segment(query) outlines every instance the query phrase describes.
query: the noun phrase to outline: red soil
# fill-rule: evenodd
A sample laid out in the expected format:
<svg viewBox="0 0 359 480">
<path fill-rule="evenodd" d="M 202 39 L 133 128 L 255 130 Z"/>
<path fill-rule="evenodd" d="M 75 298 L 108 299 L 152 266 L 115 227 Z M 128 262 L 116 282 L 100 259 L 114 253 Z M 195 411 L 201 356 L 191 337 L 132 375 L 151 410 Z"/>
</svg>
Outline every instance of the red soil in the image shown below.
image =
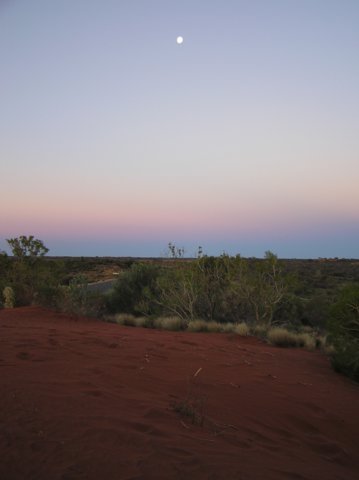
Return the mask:
<svg viewBox="0 0 359 480">
<path fill-rule="evenodd" d="M 70 317 L 39 308 L 23 308 L 0 311 L 0 478 L 4 480 L 104 479 L 108 480 L 195 479 L 309 479 L 359 479 L 359 387 L 331 370 L 328 359 L 323 355 L 295 349 L 288 350 L 271 347 L 255 339 L 223 334 L 176 333 L 125 327 Z M 189 414 L 195 408 L 198 415 L 194 425 Z"/>
</svg>

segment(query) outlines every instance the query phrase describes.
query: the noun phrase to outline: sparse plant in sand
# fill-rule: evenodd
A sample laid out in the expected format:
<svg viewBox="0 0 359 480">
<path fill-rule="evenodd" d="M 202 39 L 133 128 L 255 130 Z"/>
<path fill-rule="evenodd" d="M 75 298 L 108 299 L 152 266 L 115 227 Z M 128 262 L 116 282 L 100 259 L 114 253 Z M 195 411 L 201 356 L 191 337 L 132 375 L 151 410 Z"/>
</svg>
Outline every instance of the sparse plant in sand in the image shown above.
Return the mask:
<svg viewBox="0 0 359 480">
<path fill-rule="evenodd" d="M 3 291 L 4 303 L 4 307 L 7 308 L 14 308 L 15 304 L 15 293 L 12 287 L 6 286 Z"/>
<path fill-rule="evenodd" d="M 179 413 L 180 415 L 186 417 L 190 419 L 192 424 L 196 425 L 203 426 L 205 419 L 205 406 L 207 398 L 201 391 L 200 384 L 198 380 L 198 377 L 202 370 L 200 367 L 194 374 L 190 376 L 188 384 L 188 392 L 186 398 L 180 401 L 175 402 L 173 406 L 175 412 Z"/>
</svg>

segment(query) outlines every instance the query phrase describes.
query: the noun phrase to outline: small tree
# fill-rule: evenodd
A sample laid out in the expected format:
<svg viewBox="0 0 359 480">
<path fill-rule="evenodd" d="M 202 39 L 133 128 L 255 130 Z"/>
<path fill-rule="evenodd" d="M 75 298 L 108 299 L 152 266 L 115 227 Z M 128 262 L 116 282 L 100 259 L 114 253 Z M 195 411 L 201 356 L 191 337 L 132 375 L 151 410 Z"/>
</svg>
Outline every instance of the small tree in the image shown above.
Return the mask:
<svg viewBox="0 0 359 480">
<path fill-rule="evenodd" d="M 269 327 L 272 323 L 275 310 L 283 299 L 288 289 L 287 280 L 279 267 L 277 256 L 271 252 L 267 250 L 264 260 L 257 260 L 252 266 L 244 258 L 239 265 L 238 276 L 235 286 L 240 297 L 244 299 L 250 306 L 254 314 L 255 319 L 258 324 L 262 324 Z"/>
<path fill-rule="evenodd" d="M 167 256 L 170 258 L 175 259 L 184 258 L 184 255 L 185 251 L 184 247 L 177 247 L 174 243 L 170 242 L 168 244 L 168 249 Z"/>
<path fill-rule="evenodd" d="M 49 251 L 42 241 L 31 236 L 22 236 L 16 238 L 6 239 L 11 249 L 14 258 L 11 263 L 11 267 L 9 275 L 9 279 L 11 284 L 14 289 L 17 301 L 21 304 L 28 304 L 33 302 L 39 290 L 44 284 L 48 284 L 48 272 L 41 258 Z"/>
<path fill-rule="evenodd" d="M 23 235 L 17 238 L 7 239 L 7 242 L 12 250 L 12 254 L 19 259 L 39 257 L 40 256 L 44 256 L 50 250 L 46 247 L 45 247 L 42 241 L 33 237 L 35 236 L 25 236 Z"/>
</svg>

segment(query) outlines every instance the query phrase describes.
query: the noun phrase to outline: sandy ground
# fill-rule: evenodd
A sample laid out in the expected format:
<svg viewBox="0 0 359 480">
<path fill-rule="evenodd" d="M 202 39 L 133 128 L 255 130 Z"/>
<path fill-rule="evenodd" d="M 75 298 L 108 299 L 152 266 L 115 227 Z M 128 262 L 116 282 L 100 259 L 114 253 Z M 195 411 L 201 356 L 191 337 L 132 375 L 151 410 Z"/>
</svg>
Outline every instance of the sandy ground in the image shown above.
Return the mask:
<svg viewBox="0 0 359 480">
<path fill-rule="evenodd" d="M 299 479 L 359 479 L 359 387 L 332 371 L 327 358 L 319 353 L 275 348 L 254 339 L 225 334 L 176 333 L 125 327 L 62 315 L 44 309 L 33 307 L 0 311 L 0 479 L 5 480 L 104 479 L 108 480 L 173 479 Z M 192 413 L 197 414 L 192 424 Z"/>
</svg>

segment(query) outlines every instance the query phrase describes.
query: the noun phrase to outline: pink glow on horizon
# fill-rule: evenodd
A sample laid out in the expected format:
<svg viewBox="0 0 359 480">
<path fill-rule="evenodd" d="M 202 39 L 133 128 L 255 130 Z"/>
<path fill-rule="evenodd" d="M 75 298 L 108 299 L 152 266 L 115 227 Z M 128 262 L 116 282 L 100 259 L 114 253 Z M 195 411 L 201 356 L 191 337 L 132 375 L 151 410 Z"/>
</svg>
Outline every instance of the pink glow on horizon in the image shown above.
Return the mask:
<svg viewBox="0 0 359 480">
<path fill-rule="evenodd" d="M 70 212 L 59 211 L 36 212 L 36 215 L 30 211 L 17 215 L 12 215 L 2 220 L 2 235 L 12 235 L 26 234 L 33 232 L 53 238 L 79 238 L 89 236 L 98 239 L 116 237 L 141 239 L 144 235 L 148 238 L 158 238 L 179 235 L 188 238 L 194 235 L 202 235 L 214 237 L 246 235 L 260 235 L 266 233 L 273 233 L 282 234 L 311 229 L 314 231 L 338 223 L 357 223 L 358 219 L 357 211 L 340 212 L 338 206 L 335 212 L 331 209 L 322 210 L 318 208 L 312 210 L 296 208 L 288 208 L 268 205 L 267 208 L 239 208 L 231 210 L 217 207 L 211 211 L 177 209 L 177 210 L 140 209 L 118 212 L 117 216 L 111 211 L 93 210 L 93 213 L 79 210 Z"/>
</svg>

